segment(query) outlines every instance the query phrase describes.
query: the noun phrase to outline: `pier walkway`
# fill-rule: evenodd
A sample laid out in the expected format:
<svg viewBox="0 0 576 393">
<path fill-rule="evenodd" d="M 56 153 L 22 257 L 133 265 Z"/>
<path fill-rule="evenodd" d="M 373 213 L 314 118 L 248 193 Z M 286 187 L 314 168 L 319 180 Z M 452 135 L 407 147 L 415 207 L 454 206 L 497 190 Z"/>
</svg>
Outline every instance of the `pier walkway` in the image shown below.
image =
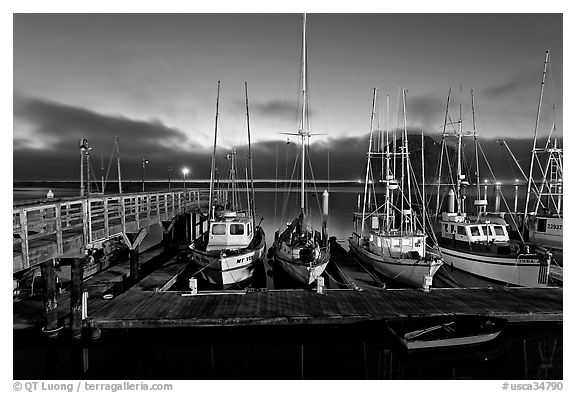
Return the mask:
<svg viewBox="0 0 576 393">
<path fill-rule="evenodd" d="M 97 195 L 81 198 L 44 199 L 43 200 L 13 203 L 13 274 L 55 258 L 64 257 L 84 257 L 84 249 L 99 246 L 109 238 L 135 233 L 152 225 L 164 223 L 168 225 L 175 216 L 199 207 L 207 201 L 207 190 L 181 189 L 170 191 L 107 195 Z"/>
</svg>

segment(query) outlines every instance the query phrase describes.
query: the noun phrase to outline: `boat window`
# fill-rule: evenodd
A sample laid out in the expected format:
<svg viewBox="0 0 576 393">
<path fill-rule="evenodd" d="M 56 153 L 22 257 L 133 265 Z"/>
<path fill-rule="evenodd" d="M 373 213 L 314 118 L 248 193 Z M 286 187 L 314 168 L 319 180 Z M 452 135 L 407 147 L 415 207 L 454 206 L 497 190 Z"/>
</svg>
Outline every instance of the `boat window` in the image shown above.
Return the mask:
<svg viewBox="0 0 576 393">
<path fill-rule="evenodd" d="M 457 226 L 458 233 L 459 235 L 463 235 L 466 236 L 466 231 L 464 226 Z"/>
<path fill-rule="evenodd" d="M 503 236 L 505 235 L 504 230 L 505 229 L 501 226 L 494 226 L 493 228 L 497 236 Z"/>
<path fill-rule="evenodd" d="M 545 219 L 538 219 L 537 222 L 537 231 L 540 232 L 546 232 L 546 224 L 547 220 Z"/>
<path fill-rule="evenodd" d="M 449 232 L 449 224 L 445 224 L 445 232 Z"/>
<path fill-rule="evenodd" d="M 251 235 L 251 225 L 249 222 L 247 225 L 247 234 L 250 235 Z"/>
<path fill-rule="evenodd" d="M 225 235 L 226 233 L 226 224 L 213 224 L 212 227 L 212 234 L 215 235 Z"/>
<path fill-rule="evenodd" d="M 484 236 L 488 236 L 493 235 L 493 232 L 491 232 L 488 225 L 483 225 L 482 228 Z"/>
<path fill-rule="evenodd" d="M 478 226 L 472 226 L 470 227 L 471 235 L 474 236 L 481 236 L 480 229 Z"/>
<path fill-rule="evenodd" d="M 231 224 L 230 227 L 230 234 L 233 235 L 243 235 L 244 233 L 244 224 Z"/>
</svg>

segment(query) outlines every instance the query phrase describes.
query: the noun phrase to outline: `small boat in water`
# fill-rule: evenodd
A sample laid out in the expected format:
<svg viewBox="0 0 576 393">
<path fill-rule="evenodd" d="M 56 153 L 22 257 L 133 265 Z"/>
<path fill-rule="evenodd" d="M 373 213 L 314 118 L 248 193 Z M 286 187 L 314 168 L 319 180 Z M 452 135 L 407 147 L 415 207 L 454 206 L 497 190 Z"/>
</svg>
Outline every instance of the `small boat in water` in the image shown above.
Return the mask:
<svg viewBox="0 0 576 393">
<path fill-rule="evenodd" d="M 227 157 L 231 166 L 230 172 L 229 191 L 231 199 L 223 201 L 213 200 L 216 145 L 216 139 L 218 119 L 218 100 L 217 98 L 216 124 L 210 186 L 209 217 L 208 230 L 190 244 L 191 254 L 191 259 L 199 269 L 196 274 L 200 273 L 205 280 L 224 289 L 241 286 L 252 278 L 257 262 L 264 258 L 266 247 L 265 236 L 263 228 L 255 223 L 254 193 L 250 141 L 250 130 L 248 122 L 248 153 L 250 164 L 251 184 L 251 193 L 247 192 L 246 209 L 242 210 L 240 206 L 240 194 L 236 186 L 236 151 L 234 147 Z M 248 111 L 247 87 L 246 85 L 246 105 Z M 220 83 L 218 83 L 218 99 L 219 97 Z"/>
<path fill-rule="evenodd" d="M 470 315 L 456 315 L 456 316 L 416 318 L 399 321 L 393 321 L 387 322 L 387 327 L 393 336 L 408 350 L 442 349 L 455 348 L 485 343 L 494 339 L 506 328 L 507 322 L 500 318 Z"/>
</svg>

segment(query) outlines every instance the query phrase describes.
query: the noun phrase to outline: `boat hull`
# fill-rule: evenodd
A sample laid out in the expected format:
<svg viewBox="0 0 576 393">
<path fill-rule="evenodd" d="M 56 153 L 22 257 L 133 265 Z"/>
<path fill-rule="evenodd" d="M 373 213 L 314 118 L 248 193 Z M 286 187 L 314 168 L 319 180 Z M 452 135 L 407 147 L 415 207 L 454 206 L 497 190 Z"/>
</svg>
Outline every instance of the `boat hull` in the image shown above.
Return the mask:
<svg viewBox="0 0 576 393">
<path fill-rule="evenodd" d="M 262 260 L 265 254 L 266 246 L 264 238 L 260 243 L 257 248 L 229 251 L 225 251 L 222 253 L 206 252 L 192 247 L 192 261 L 196 264 L 203 279 L 214 285 L 227 289 L 240 286 L 251 279 L 252 279 L 257 263 Z"/>
<path fill-rule="evenodd" d="M 474 254 L 450 248 L 444 246 L 440 246 L 444 262 L 448 265 L 471 274 L 499 282 L 520 286 L 531 287 L 543 287 L 547 286 L 549 270 L 549 261 L 537 256 L 524 256 L 520 255 L 516 258 L 508 258 Z"/>
<path fill-rule="evenodd" d="M 389 278 L 409 286 L 416 287 L 425 287 L 426 276 L 433 277 L 437 270 L 442 266 L 442 262 L 438 261 L 426 261 L 421 259 L 403 258 L 390 258 L 375 254 L 358 245 L 352 236 L 349 240 L 351 253 L 383 275 Z"/>
<path fill-rule="evenodd" d="M 390 333 L 408 350 L 444 349 L 465 347 L 482 344 L 495 339 L 507 327 L 507 322 L 499 318 L 470 315 L 459 315 L 437 318 L 416 318 L 414 321 L 410 320 L 386 323 Z"/>
<path fill-rule="evenodd" d="M 293 249 L 290 249 L 291 253 L 283 252 L 282 247 L 275 247 L 274 260 L 277 265 L 292 278 L 305 285 L 311 284 L 317 280 L 324 272 L 330 259 L 330 255 L 329 244 L 325 249 L 321 250 L 318 258 L 311 262 L 307 263 L 302 261 L 298 258 L 293 258 Z"/>
</svg>

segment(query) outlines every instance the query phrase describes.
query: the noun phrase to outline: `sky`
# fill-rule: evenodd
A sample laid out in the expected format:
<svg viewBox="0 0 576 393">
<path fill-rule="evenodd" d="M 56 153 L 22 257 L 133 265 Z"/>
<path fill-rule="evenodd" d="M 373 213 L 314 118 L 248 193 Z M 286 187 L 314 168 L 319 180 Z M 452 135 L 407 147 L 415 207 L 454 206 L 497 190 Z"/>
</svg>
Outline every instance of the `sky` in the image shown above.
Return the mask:
<svg viewBox="0 0 576 393">
<path fill-rule="evenodd" d="M 214 136 L 217 82 L 221 81 L 218 130 L 219 156 L 223 156 L 228 148 L 247 144 L 244 81 L 248 84 L 249 109 L 256 178 L 274 178 L 290 137 L 279 133 L 297 131 L 298 119 L 302 15 L 297 13 L 134 14 L 15 14 L 13 18 L 13 180 L 79 180 L 78 140 L 85 137 L 92 147 L 91 158 L 94 170 L 108 169 L 115 137 L 119 136 L 123 179 L 140 180 L 142 157 L 150 160 L 145 172 L 148 179 L 167 179 L 169 165 L 177 171 L 188 166 L 191 179 L 208 178 L 212 145 Z M 545 136 L 555 122 L 555 136 L 563 137 L 563 14 L 464 14 L 308 13 L 307 22 L 309 102 L 311 131 L 322 134 L 312 138 L 312 152 L 317 160 L 331 162 L 330 179 L 350 179 L 362 177 L 363 165 L 346 165 L 350 157 L 366 157 L 373 88 L 378 88 L 378 121 L 380 128 L 400 126 L 399 89 L 406 89 L 408 129 L 440 139 L 448 90 L 452 88 L 450 119 L 456 121 L 461 103 L 465 127 L 472 128 L 471 88 L 474 93 L 474 117 L 477 131 L 490 151 L 497 138 L 506 138 L 520 157 L 530 156 L 524 147 L 533 138 L 545 53 L 551 51 L 538 134 Z M 317 179 L 328 176 L 326 163 L 316 173 Z M 386 98 L 389 94 L 389 118 L 386 122 Z"/>
</svg>

